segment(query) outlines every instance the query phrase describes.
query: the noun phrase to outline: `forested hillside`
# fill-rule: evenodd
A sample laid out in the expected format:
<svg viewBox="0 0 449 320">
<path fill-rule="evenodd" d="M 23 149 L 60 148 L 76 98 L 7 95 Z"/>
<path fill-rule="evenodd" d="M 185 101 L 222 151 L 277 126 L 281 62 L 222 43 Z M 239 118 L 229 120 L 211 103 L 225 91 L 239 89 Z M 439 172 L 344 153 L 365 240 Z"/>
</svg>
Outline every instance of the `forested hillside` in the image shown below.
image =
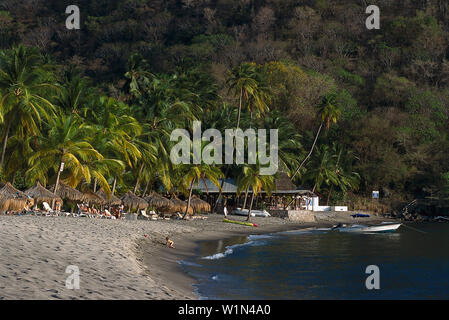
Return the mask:
<svg viewBox="0 0 449 320">
<path fill-rule="evenodd" d="M 59 104 L 66 112 L 79 114 L 90 123 L 100 122 L 98 112 L 109 102 L 91 98 L 97 95 L 108 96 L 116 101 L 113 110 L 123 116 L 132 116 L 153 130 L 147 136 L 157 131 L 160 119 L 166 116 L 189 118 L 186 110 L 165 108 L 167 104 L 185 103 L 190 111 L 203 108 L 195 114 L 208 126 L 220 129 L 236 127 L 239 98 L 232 81 L 244 71 L 258 73 L 259 88 L 269 96 L 262 106 L 248 98 L 242 112 L 242 126 L 280 127 L 280 140 L 284 169 L 292 176 L 308 153 L 320 128 L 316 148 L 294 179 L 296 184 L 312 188 L 331 202 L 337 202 L 349 195 L 370 196 L 372 190 L 381 190 L 382 196 L 397 199 L 446 194 L 449 184 L 449 3 L 445 0 L 264 0 L 77 0 L 0 0 L 0 48 L 5 52 L 20 44 L 37 48 L 42 56 L 42 68 L 52 73 L 51 80 L 64 88 L 66 99 Z M 17 137 L 8 142 L 7 166 L 3 173 L 4 179 L 10 179 L 18 172 L 25 186 L 38 179 L 53 182 L 55 176 L 30 162 L 22 164 L 12 150 L 17 150 L 18 131 L 10 134 Z M 124 175 L 121 187 L 132 186 L 144 167 L 164 169 L 164 164 L 143 164 L 129 152 L 124 162 L 129 175 Z M 65 8 L 72 4 L 77 4 L 81 12 L 81 30 L 67 30 Z M 380 30 L 368 30 L 365 25 L 367 5 L 377 5 L 380 9 Z M 163 185 L 169 189 L 172 183 L 149 169 L 138 185 Z M 102 172 L 105 187 L 116 176 L 108 170 Z M 66 181 L 76 185 L 82 178 L 65 177 Z M 181 127 L 185 123 L 173 121 L 167 128 Z M 97 116 L 90 115 L 88 109 L 97 111 Z M 2 125 L 4 141 L 7 124 Z M 152 138 L 144 142 L 154 146 Z M 151 155 L 160 159 L 157 150 Z M 76 103 L 70 97 L 77 96 Z"/>
</svg>

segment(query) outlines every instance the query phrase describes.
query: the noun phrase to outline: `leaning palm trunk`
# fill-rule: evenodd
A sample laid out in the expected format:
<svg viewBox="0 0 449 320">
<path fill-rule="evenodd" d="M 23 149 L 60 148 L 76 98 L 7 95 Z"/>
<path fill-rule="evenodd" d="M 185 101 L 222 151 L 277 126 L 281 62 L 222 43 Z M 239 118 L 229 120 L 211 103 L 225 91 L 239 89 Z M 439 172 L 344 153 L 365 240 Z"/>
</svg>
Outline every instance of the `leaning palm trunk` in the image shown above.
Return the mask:
<svg viewBox="0 0 449 320">
<path fill-rule="evenodd" d="M 323 122 L 322 121 L 318 130 L 314 141 L 310 151 L 309 152 L 309 153 L 292 176 L 291 178 L 292 182 L 293 180 L 296 175 L 300 170 L 311 155 L 315 147 L 317 140 L 322 128 L 323 124 Z"/>
<path fill-rule="evenodd" d="M 222 192 L 224 184 L 227 178 L 228 178 L 229 170 L 230 167 L 228 166 L 226 170 L 226 172 L 224 178 L 222 180 L 218 196 L 216 201 L 215 202 L 214 206 L 212 210 L 212 212 L 215 212 L 222 195 Z"/>
<path fill-rule="evenodd" d="M 134 192 L 132 193 L 136 194 L 137 189 L 139 185 L 140 176 L 143 170 L 144 166 L 144 164 L 142 164 L 140 168 L 138 176 L 136 180 L 136 184 L 134 190 Z"/>
<path fill-rule="evenodd" d="M 148 180 L 145 187 L 142 197 L 145 197 L 146 194 L 150 183 L 150 180 Z"/>
<path fill-rule="evenodd" d="M 220 198 L 221 200 L 223 186 L 226 179 L 228 178 L 229 170 L 230 167 L 228 166 L 223 180 L 219 192 L 218 197 L 216 201 L 212 210 L 214 213 L 218 205 Z M 240 95 L 239 103 L 238 116 L 236 129 L 239 129 L 240 121 L 241 117 L 241 113 L 243 96 L 243 88 L 241 88 Z M 234 142 L 235 143 L 234 137 L 233 139 L 233 144 L 235 148 Z"/>
<path fill-rule="evenodd" d="M 329 191 L 326 203 L 326 206 L 330 205 L 329 204 L 330 199 L 333 189 L 333 185 L 331 185 L 331 187 Z"/>
<path fill-rule="evenodd" d="M 247 221 L 251 221 L 250 220 L 252 209 L 254 197 L 254 189 L 251 197 L 250 205 L 248 213 Z"/>
<path fill-rule="evenodd" d="M 3 166 L 4 159 L 6 151 L 7 144 L 10 130 L 11 126 L 11 122 L 8 122 L 8 124 L 5 135 L 3 146 L 2 154 L 0 164 L 0 166 Z"/>
<path fill-rule="evenodd" d="M 249 185 L 246 190 L 245 195 L 244 201 L 242 209 L 245 209 L 246 207 L 247 200 L 249 189 Z"/>
<path fill-rule="evenodd" d="M 60 171 L 62 161 L 60 161 L 58 169 L 58 172 L 56 181 L 53 193 L 56 194 L 58 189 L 60 178 L 61 169 Z"/>
<path fill-rule="evenodd" d="M 191 183 L 190 189 L 189 192 L 189 196 L 187 205 L 186 210 L 183 217 L 184 220 L 187 215 L 190 207 L 191 201 L 195 179 L 193 179 Z"/>
<path fill-rule="evenodd" d="M 113 182 L 112 195 L 114 195 L 116 186 L 117 178 L 115 177 Z"/>
<path fill-rule="evenodd" d="M 52 192 L 56 195 L 57 190 L 58 188 L 60 177 L 62 161 L 62 159 L 59 164 L 57 177 L 54 189 L 54 192 Z M 54 209 L 55 202 L 53 199 L 52 204 L 52 208 Z"/>
</svg>

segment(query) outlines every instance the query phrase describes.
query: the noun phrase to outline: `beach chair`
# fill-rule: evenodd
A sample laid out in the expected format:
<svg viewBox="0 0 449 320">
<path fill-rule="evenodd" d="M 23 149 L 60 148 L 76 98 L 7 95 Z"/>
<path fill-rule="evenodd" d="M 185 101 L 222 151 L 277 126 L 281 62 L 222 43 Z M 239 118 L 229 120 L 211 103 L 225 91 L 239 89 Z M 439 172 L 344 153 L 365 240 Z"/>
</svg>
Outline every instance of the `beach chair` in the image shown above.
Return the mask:
<svg viewBox="0 0 449 320">
<path fill-rule="evenodd" d="M 141 215 L 148 220 L 150 220 L 150 217 L 147 215 L 145 210 L 141 210 Z"/>
<path fill-rule="evenodd" d="M 43 204 L 44 209 L 46 212 L 46 216 L 51 215 L 57 214 L 56 213 L 56 211 L 51 208 L 47 202 L 43 202 L 42 204 Z"/>
<path fill-rule="evenodd" d="M 105 218 L 110 219 L 116 219 L 116 217 L 112 215 L 109 211 L 110 210 L 105 209 L 104 211 L 106 214 L 104 216 Z"/>
</svg>

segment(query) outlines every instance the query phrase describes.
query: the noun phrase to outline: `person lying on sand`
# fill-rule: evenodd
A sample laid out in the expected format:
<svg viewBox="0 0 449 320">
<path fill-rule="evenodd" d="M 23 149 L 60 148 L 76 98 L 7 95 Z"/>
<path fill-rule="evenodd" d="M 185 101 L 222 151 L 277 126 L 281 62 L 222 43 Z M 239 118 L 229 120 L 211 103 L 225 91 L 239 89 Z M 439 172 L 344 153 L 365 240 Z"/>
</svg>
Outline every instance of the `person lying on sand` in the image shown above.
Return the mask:
<svg viewBox="0 0 449 320">
<path fill-rule="evenodd" d="M 176 248 L 174 247 L 174 243 L 173 241 L 168 238 L 170 237 L 166 237 L 166 245 L 170 247 L 168 248 Z"/>
</svg>

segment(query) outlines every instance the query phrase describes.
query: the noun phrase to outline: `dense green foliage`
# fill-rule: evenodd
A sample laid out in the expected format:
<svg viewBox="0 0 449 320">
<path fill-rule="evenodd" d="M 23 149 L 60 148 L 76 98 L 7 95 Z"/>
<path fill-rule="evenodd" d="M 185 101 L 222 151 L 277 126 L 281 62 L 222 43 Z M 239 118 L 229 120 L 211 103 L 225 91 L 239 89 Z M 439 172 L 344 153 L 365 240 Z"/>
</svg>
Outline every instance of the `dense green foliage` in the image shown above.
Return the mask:
<svg viewBox="0 0 449 320">
<path fill-rule="evenodd" d="M 52 139 L 64 139 L 58 134 L 70 114 L 75 114 L 88 129 L 99 133 L 86 136 L 89 143 L 102 157 L 82 157 L 80 166 L 71 178 L 72 184 L 91 181 L 92 176 L 105 187 L 116 179 L 120 190 L 179 186 L 181 176 L 167 159 L 170 143 L 167 135 L 174 127 L 190 128 L 192 119 L 201 119 L 205 125 L 219 129 L 280 126 L 281 161 L 286 171 L 293 175 L 312 147 L 313 151 L 295 178 L 295 182 L 312 188 L 334 201 L 340 199 L 350 190 L 364 196 L 379 188 L 386 195 L 401 198 L 447 192 L 449 165 L 449 3 L 443 0 L 352 1 L 344 0 L 78 0 L 82 20 L 81 31 L 70 31 L 65 28 L 65 9 L 72 1 L 50 0 L 2 0 L 0 4 L 0 70 L 7 72 L 4 65 L 11 56 L 9 48 L 19 44 L 38 48 L 42 55 L 29 74 L 22 84 L 30 94 L 29 98 L 14 102 L 7 95 L 15 90 L 9 76 L 0 74 L 0 91 L 2 95 L 2 142 L 9 134 L 3 172 L 4 178 L 29 186 L 36 177 L 54 182 L 57 164 L 32 169 L 33 161 L 26 160 Z M 368 4 L 377 4 L 381 11 L 381 30 L 367 30 L 365 9 Z M 243 169 L 234 166 L 220 170 L 236 177 Z M 109 104 L 110 114 L 103 108 Z M 43 135 L 47 141 L 35 137 Z"/>
</svg>

